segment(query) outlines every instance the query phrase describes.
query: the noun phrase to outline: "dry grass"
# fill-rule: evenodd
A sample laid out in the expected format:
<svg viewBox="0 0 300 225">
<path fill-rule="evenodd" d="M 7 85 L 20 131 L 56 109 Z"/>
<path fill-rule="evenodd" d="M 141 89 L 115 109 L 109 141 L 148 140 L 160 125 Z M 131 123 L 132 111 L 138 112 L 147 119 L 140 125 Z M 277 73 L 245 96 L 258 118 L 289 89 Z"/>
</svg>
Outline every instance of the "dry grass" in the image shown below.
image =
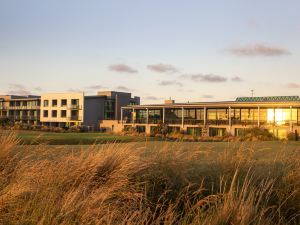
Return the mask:
<svg viewBox="0 0 300 225">
<path fill-rule="evenodd" d="M 126 224 L 242 224 L 246 225 L 251 224 L 300 224 L 300 156 L 298 150 L 287 153 L 283 151 L 273 160 L 269 160 L 265 162 L 257 162 L 254 156 L 256 151 L 255 146 L 247 147 L 239 143 L 239 148 L 225 150 L 217 154 L 213 149 L 197 147 L 186 148 L 184 143 L 158 143 L 153 147 L 149 147 L 146 142 L 142 148 L 133 143 L 119 144 L 95 145 L 79 152 L 74 152 L 55 158 L 55 151 L 42 145 L 36 146 L 30 146 L 22 152 L 17 152 L 14 147 L 18 142 L 13 133 L 2 133 L 0 137 L 0 224 Z"/>
</svg>

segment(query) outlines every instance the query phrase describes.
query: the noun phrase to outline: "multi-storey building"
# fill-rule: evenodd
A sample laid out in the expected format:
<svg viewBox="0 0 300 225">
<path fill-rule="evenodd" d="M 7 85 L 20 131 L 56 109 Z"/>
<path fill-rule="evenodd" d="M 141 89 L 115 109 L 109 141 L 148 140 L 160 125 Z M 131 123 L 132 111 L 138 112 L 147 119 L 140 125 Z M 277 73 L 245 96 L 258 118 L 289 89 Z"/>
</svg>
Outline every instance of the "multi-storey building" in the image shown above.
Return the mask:
<svg viewBox="0 0 300 225">
<path fill-rule="evenodd" d="M 83 92 L 73 93 L 53 93 L 43 94 L 40 96 L 22 96 L 8 95 L 0 96 L 0 119 L 8 120 L 13 123 L 20 122 L 24 124 L 37 125 L 43 125 L 59 127 L 68 127 L 76 125 L 88 127 L 93 130 L 99 128 L 99 121 L 108 120 L 121 120 L 121 107 L 123 106 L 141 103 L 139 97 L 131 98 L 131 93 L 108 91 L 104 92 L 98 92 L 97 95 L 91 96 L 85 96 Z"/>
<path fill-rule="evenodd" d="M 0 115 L 1 119 L 7 119 L 11 121 L 12 122 L 17 122 L 24 123 L 32 125 L 38 125 L 40 121 L 40 97 L 38 96 L 31 96 L 33 95 L 25 96 L 7 95 L 4 95 L 0 96 Z"/>
<path fill-rule="evenodd" d="M 245 129 L 253 127 L 262 127 L 269 130 L 279 137 L 283 138 L 290 132 L 300 131 L 300 98 L 297 96 L 282 96 L 278 97 L 239 97 L 234 101 L 212 102 L 176 103 L 172 100 L 167 100 L 165 104 L 147 105 L 138 105 L 122 107 L 122 117 L 120 122 L 114 126 L 119 130 L 130 127 L 134 127 L 140 132 L 145 132 L 149 134 L 155 131 L 160 124 L 167 126 L 169 132 L 184 132 L 188 134 L 198 135 L 221 136 L 228 132 L 234 135 L 242 135 Z"/>
<path fill-rule="evenodd" d="M 67 127 L 77 125 L 83 125 L 84 120 L 83 115 L 84 117 L 84 109 L 83 111 L 84 103 L 84 93 L 83 92 L 79 93 L 57 93 L 41 94 L 41 113 L 40 120 L 43 125 L 59 127 Z"/>
</svg>

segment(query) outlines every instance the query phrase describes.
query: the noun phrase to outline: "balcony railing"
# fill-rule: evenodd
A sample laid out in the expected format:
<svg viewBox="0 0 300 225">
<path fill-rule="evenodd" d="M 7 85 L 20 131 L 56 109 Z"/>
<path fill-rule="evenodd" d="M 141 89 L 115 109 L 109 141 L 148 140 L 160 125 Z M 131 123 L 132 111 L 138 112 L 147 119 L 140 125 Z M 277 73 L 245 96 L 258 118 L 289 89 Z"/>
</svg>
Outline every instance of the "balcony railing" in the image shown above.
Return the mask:
<svg viewBox="0 0 300 225">
<path fill-rule="evenodd" d="M 207 120 L 206 123 L 206 125 L 229 125 L 229 120 Z"/>
<path fill-rule="evenodd" d="M 181 118 L 179 119 L 165 119 L 165 123 L 168 124 L 181 124 L 182 123 L 182 119 Z"/>
<path fill-rule="evenodd" d="M 36 109 L 40 109 L 40 106 L 9 106 L 9 109 L 14 110 L 31 110 L 32 108 L 32 110 Z"/>
<path fill-rule="evenodd" d="M 67 118 L 69 119 L 67 120 L 72 121 L 82 121 L 82 117 L 78 116 L 72 116 Z"/>
<path fill-rule="evenodd" d="M 135 121 L 135 123 L 140 124 L 146 124 L 147 123 L 147 119 L 145 118 L 137 118 Z"/>
<path fill-rule="evenodd" d="M 191 125 L 203 125 L 204 124 L 204 120 L 189 119 L 184 119 L 184 124 Z"/>
<path fill-rule="evenodd" d="M 68 105 L 67 108 L 73 110 L 71 109 L 76 110 L 82 110 L 82 105 Z"/>
<path fill-rule="evenodd" d="M 149 118 L 148 123 L 151 124 L 159 124 L 163 122 L 162 119 L 154 118 Z"/>
</svg>

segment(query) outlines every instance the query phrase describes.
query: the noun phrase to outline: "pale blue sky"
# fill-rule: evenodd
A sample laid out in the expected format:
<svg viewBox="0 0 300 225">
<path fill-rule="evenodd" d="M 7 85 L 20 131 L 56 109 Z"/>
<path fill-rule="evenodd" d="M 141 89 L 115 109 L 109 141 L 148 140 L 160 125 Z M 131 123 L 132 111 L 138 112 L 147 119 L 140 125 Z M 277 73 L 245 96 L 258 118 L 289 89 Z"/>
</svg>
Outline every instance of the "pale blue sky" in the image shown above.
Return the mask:
<svg viewBox="0 0 300 225">
<path fill-rule="evenodd" d="M 62 92 L 72 90 L 85 90 L 89 95 L 101 90 L 131 90 L 133 94 L 141 96 L 144 103 L 157 103 L 170 96 L 178 101 L 204 101 L 233 99 L 238 96 L 250 96 L 250 90 L 254 88 L 256 96 L 275 95 L 300 95 L 300 0 L 238 0 L 212 0 L 208 1 L 192 0 L 97 0 L 0 0 L 0 93 L 21 93 Z"/>
</svg>

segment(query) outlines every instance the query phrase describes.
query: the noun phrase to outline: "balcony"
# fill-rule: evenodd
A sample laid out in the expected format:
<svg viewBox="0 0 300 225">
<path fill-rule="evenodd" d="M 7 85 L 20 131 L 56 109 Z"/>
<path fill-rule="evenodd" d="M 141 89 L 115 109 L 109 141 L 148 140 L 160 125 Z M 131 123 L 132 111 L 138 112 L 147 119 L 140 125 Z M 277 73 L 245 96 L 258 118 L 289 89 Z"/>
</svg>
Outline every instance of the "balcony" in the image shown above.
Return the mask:
<svg viewBox="0 0 300 225">
<path fill-rule="evenodd" d="M 70 121 L 82 121 L 82 117 L 78 116 L 73 116 L 66 118 Z"/>
<path fill-rule="evenodd" d="M 218 125 L 216 126 L 221 125 L 229 125 L 229 120 L 207 120 L 206 123 L 206 125 Z"/>
<path fill-rule="evenodd" d="M 146 124 L 147 123 L 147 119 L 145 118 L 137 118 L 135 121 L 135 123 L 140 124 Z"/>
<path fill-rule="evenodd" d="M 40 106 L 9 106 L 9 109 L 14 110 L 35 110 L 40 109 Z"/>
<path fill-rule="evenodd" d="M 168 124 L 181 124 L 182 123 L 182 119 L 181 118 L 179 119 L 165 119 L 165 123 Z"/>
<path fill-rule="evenodd" d="M 231 123 L 233 124 L 231 125 L 238 125 L 247 126 L 256 125 L 257 127 L 258 123 L 258 120 L 244 120 L 232 119 Z"/>
<path fill-rule="evenodd" d="M 204 124 L 204 120 L 189 119 L 184 119 L 184 124 L 191 125 L 203 125 Z"/>
<path fill-rule="evenodd" d="M 82 105 L 68 105 L 67 108 L 71 110 L 82 110 Z"/>
<path fill-rule="evenodd" d="M 149 118 L 148 123 L 151 124 L 159 124 L 163 122 L 162 119 L 158 118 Z"/>
</svg>

